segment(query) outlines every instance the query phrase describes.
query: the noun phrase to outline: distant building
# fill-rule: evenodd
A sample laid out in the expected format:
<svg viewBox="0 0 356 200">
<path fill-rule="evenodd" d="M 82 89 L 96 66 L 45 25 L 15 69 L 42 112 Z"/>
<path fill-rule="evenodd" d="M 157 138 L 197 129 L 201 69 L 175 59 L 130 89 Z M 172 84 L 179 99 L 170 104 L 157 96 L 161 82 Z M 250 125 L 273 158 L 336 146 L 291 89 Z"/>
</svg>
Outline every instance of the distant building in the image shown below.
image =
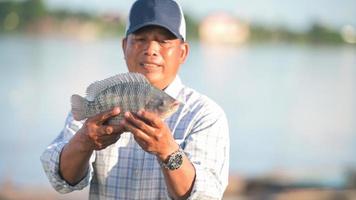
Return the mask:
<svg viewBox="0 0 356 200">
<path fill-rule="evenodd" d="M 351 25 L 346 25 L 341 29 L 340 33 L 344 41 L 344 42 L 352 44 L 356 44 L 356 27 L 355 27 Z"/>
<path fill-rule="evenodd" d="M 226 13 L 216 13 L 206 17 L 201 23 L 199 28 L 199 32 L 200 38 L 202 42 L 217 44 L 241 44 L 247 41 L 249 37 L 250 33 L 248 24 L 244 23 L 233 16 Z"/>
</svg>

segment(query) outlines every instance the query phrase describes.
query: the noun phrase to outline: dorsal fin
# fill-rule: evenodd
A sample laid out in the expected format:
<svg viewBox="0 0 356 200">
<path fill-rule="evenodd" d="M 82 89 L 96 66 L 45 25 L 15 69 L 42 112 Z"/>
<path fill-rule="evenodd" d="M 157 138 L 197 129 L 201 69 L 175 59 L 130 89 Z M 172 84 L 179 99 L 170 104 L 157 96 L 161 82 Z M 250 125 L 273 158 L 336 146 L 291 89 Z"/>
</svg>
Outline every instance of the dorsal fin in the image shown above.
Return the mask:
<svg viewBox="0 0 356 200">
<path fill-rule="evenodd" d="M 142 74 L 138 73 L 121 73 L 123 74 L 118 74 L 116 75 L 100 81 L 97 81 L 89 85 L 86 91 L 87 96 L 87 100 L 91 101 L 94 100 L 97 95 L 109 87 L 112 87 L 119 84 L 128 83 L 149 83 L 148 81 Z"/>
</svg>

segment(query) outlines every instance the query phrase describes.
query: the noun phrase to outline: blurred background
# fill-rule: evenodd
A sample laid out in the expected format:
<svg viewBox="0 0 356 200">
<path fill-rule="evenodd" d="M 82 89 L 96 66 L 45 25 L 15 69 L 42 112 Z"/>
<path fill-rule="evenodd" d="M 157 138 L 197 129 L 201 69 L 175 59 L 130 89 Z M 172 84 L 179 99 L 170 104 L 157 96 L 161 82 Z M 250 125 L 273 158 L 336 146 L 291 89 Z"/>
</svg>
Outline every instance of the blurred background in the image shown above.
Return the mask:
<svg viewBox="0 0 356 200">
<path fill-rule="evenodd" d="M 230 182 L 223 199 L 341 199 L 356 199 L 356 0 L 327 1 L 323 0 L 308 1 L 274 0 L 263 1 L 245 0 L 222 0 L 210 2 L 179 0 L 186 14 L 188 38 L 191 48 L 189 58 L 181 68 L 180 75 L 185 84 L 209 96 L 221 105 L 228 116 L 231 141 Z M 127 15 L 133 0 L 122 1 L 104 0 L 42 0 L 12 1 L 0 0 L 0 121 L 1 125 L 0 142 L 0 199 L 87 199 L 87 190 L 59 196 L 51 187 L 43 171 L 39 158 L 43 150 L 59 133 L 63 127 L 65 118 L 70 109 L 70 96 L 75 93 L 83 95 L 86 88 L 93 81 L 102 79 L 117 73 L 126 72 L 121 46 Z"/>
</svg>

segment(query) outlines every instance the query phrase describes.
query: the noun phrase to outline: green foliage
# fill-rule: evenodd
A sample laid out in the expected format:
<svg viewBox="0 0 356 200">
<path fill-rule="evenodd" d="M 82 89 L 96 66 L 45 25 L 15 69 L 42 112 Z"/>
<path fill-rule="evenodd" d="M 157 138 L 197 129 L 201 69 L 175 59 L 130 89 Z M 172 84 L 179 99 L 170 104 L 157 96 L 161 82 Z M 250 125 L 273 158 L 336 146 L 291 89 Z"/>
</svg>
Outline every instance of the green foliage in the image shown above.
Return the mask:
<svg viewBox="0 0 356 200">
<path fill-rule="evenodd" d="M 13 12 L 18 13 L 20 9 L 19 4 L 13 1 L 4 1 L 6 2 L 0 1 L 0 31 L 3 31 L 5 27 L 3 27 L 3 24 L 5 24 L 5 21 L 9 14 Z"/>
<path fill-rule="evenodd" d="M 88 14 L 90 13 L 82 12 L 72 12 L 65 10 L 54 10 L 49 13 L 49 15 L 57 19 L 62 20 L 69 18 L 75 18 L 79 20 L 84 21 L 94 20 L 97 18 L 93 15 Z"/>
<path fill-rule="evenodd" d="M 319 43 L 325 42 L 332 43 L 338 43 L 343 42 L 341 35 L 330 28 L 329 28 L 318 23 L 313 23 L 310 29 L 307 34 L 308 35 L 308 39 L 310 42 Z"/>
<path fill-rule="evenodd" d="M 4 21 L 11 13 L 15 13 L 18 17 L 19 19 L 19 23 L 18 27 L 20 28 L 28 24 L 28 23 L 32 23 L 38 20 L 46 14 L 46 8 L 42 0 L 28 0 L 23 2 L 19 1 L 1 1 L 0 4 L 0 12 L 1 26 L 0 30 L 4 29 L 2 25 Z"/>
<path fill-rule="evenodd" d="M 34 25 L 42 20 L 43 20 L 45 16 L 51 18 L 55 23 L 59 24 L 68 20 L 75 20 L 81 23 L 90 22 L 100 29 L 100 34 L 109 36 L 122 35 L 124 34 L 125 25 L 122 19 L 109 19 L 102 16 L 98 16 L 85 12 L 71 12 L 67 10 L 48 10 L 43 1 L 44 0 L 36 0 L 16 1 L 10 0 L 8 1 L 0 1 L 0 33 L 4 32 L 19 31 L 26 32 L 27 28 L 31 26 L 32 30 L 39 27 Z M 291 42 L 314 43 L 343 43 L 343 40 L 339 32 L 334 30 L 319 23 L 313 23 L 308 31 L 304 32 L 298 32 L 292 31 L 284 26 L 274 27 L 257 24 L 250 24 L 250 42 L 269 41 L 284 41 Z M 199 22 L 191 16 L 186 14 L 185 17 L 186 21 L 187 39 L 190 40 L 194 40 L 199 38 Z"/>
<path fill-rule="evenodd" d="M 19 6 L 21 10 L 19 11 L 20 15 L 21 18 L 28 22 L 32 22 L 37 20 L 44 16 L 46 13 L 46 8 L 42 0 L 26 0 L 28 1 L 24 1 L 21 5 L 20 3 L 21 6 Z"/>
<path fill-rule="evenodd" d="M 44 17 L 49 17 L 59 23 L 63 22 L 66 20 L 76 20 L 82 23 L 89 22 L 95 23 L 100 29 L 103 35 L 111 35 L 122 34 L 124 31 L 124 24 L 120 21 L 107 21 L 100 17 L 90 14 L 86 12 L 71 12 L 67 10 L 48 10 L 42 0 L 27 0 L 25 1 L 0 1 L 0 33 L 3 32 L 20 31 L 26 33 L 26 29 L 29 27 L 39 28 L 34 25 L 44 19 Z M 19 21 L 15 28 L 12 30 L 6 30 L 6 20 L 10 21 L 10 26 L 14 19 L 8 20 L 9 16 L 15 16 L 15 22 Z"/>
<path fill-rule="evenodd" d="M 289 42 L 312 43 L 327 43 L 331 44 L 335 43 L 343 43 L 343 40 L 339 32 L 327 27 L 322 25 L 318 23 L 313 23 L 308 31 L 304 32 L 300 32 L 292 31 L 287 28 L 282 26 L 273 28 L 255 24 L 250 27 L 250 39 L 252 42 L 261 41 L 285 41 Z"/>
<path fill-rule="evenodd" d="M 186 26 L 187 36 L 187 40 L 193 40 L 199 38 L 199 24 L 194 18 L 189 15 L 185 14 Z"/>
</svg>

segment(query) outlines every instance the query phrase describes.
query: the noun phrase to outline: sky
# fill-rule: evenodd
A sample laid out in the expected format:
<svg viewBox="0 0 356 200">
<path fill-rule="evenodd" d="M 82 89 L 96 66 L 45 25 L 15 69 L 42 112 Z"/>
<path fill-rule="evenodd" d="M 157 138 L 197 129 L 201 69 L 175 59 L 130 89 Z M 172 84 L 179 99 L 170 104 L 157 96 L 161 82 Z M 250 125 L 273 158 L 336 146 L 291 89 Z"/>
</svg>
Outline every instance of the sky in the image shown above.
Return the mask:
<svg viewBox="0 0 356 200">
<path fill-rule="evenodd" d="M 184 11 L 196 18 L 200 19 L 209 14 L 214 12 L 225 11 L 246 21 L 253 22 L 257 22 L 274 25 L 285 25 L 292 28 L 306 28 L 311 23 L 316 21 L 337 28 L 347 25 L 351 25 L 356 26 L 356 0 L 274 0 L 265 0 L 261 1 L 253 0 L 219 0 L 215 1 L 187 0 L 177 0 L 182 6 Z M 95 12 L 113 12 L 128 13 L 129 8 L 134 0 L 127 0 L 123 1 L 117 0 L 45 0 L 49 6 L 53 8 L 62 7 L 77 10 L 87 10 Z"/>
</svg>

